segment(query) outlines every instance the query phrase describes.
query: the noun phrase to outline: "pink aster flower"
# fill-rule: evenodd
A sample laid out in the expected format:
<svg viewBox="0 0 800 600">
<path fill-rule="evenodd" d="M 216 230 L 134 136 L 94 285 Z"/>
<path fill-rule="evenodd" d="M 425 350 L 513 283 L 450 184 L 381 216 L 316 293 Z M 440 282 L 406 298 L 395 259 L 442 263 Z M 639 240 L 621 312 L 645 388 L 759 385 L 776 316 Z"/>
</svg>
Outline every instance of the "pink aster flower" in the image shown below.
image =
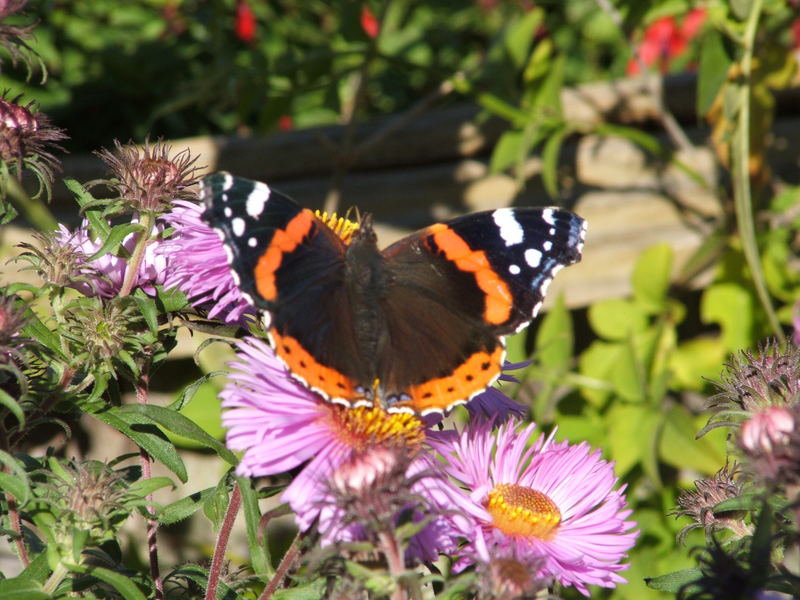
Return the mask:
<svg viewBox="0 0 800 600">
<path fill-rule="evenodd" d="M 267 344 L 258 338 L 249 337 L 239 342 L 237 358 L 230 364 L 232 370 L 229 382 L 221 393 L 224 409 L 223 424 L 227 429 L 227 444 L 231 449 L 245 451 L 236 472 L 245 476 L 263 476 L 282 473 L 305 463 L 304 467 L 283 493 L 282 500 L 289 503 L 295 513 L 298 526 L 304 531 L 317 522 L 325 543 L 363 539 L 364 530 L 359 524 L 342 519 L 344 508 L 333 490 L 345 480 L 383 481 L 383 473 L 391 470 L 369 460 L 360 466 L 360 475 L 352 472 L 356 467 L 347 465 L 373 452 L 385 452 L 388 447 L 402 449 L 405 456 L 417 456 L 425 437 L 424 423 L 408 413 L 387 413 L 379 408 L 348 408 L 324 401 L 321 397 L 295 382 Z M 427 558 L 442 543 L 441 526 L 429 526 L 422 531 L 423 538 L 412 541 L 410 551 L 419 548 L 418 558 Z M 420 471 L 429 464 L 412 460 L 400 466 L 402 473 L 393 472 L 392 479 L 407 478 L 421 482 L 410 493 L 421 494 L 427 489 Z M 371 468 L 375 470 L 372 476 L 363 474 Z"/>
<path fill-rule="evenodd" d="M 78 261 L 91 268 L 85 272 L 92 275 L 67 284 L 90 297 L 96 296 L 109 298 L 117 296 L 122 286 L 129 260 L 108 252 L 89 263 L 88 258 L 95 254 L 102 245 L 102 240 L 94 239 L 90 236 L 88 221 L 84 220 L 79 228 L 72 233 L 61 223 L 54 234 L 54 241 L 59 244 L 71 247 L 84 257 Z M 152 239 L 148 241 L 134 286 L 142 289 L 151 296 L 156 294 L 155 286 L 164 284 L 168 258 L 156 249 L 162 243 L 159 237 L 163 230 L 163 226 L 157 226 Z M 130 233 L 123 241 L 122 246 L 129 254 L 133 250 L 137 240 L 138 233 Z"/>
<path fill-rule="evenodd" d="M 457 483 L 461 492 L 455 498 L 456 510 L 449 514 L 452 524 L 468 542 L 462 550 L 462 565 L 478 560 L 485 563 L 500 556 L 543 560 L 539 577 L 549 577 L 588 596 L 587 584 L 612 587 L 625 580 L 617 573 L 627 567 L 622 561 L 635 542 L 638 533 L 631 531 L 635 524 L 626 520 L 631 512 L 626 506 L 622 488 L 613 490 L 617 483 L 612 464 L 603 460 L 584 443 L 572 446 L 567 442 L 556 443 L 552 437 L 541 436 L 528 448 L 528 442 L 536 427 L 532 424 L 516 432 L 518 421 L 512 420 L 493 433 L 491 422 L 479 423 L 460 432 L 432 434 L 440 439 L 430 442 L 446 460 L 445 469 Z"/>
<path fill-rule="evenodd" d="M 218 235 L 201 219 L 202 207 L 191 201 L 175 200 L 171 211 L 161 216 L 176 231 L 163 243 L 159 251 L 170 258 L 170 266 L 165 283 L 166 288 L 177 288 L 187 295 L 194 306 L 208 308 L 208 318 L 219 318 L 228 323 L 242 323 L 246 314 L 254 314 L 254 310 L 242 295 L 239 288 L 234 282 L 222 243 Z"/>
</svg>

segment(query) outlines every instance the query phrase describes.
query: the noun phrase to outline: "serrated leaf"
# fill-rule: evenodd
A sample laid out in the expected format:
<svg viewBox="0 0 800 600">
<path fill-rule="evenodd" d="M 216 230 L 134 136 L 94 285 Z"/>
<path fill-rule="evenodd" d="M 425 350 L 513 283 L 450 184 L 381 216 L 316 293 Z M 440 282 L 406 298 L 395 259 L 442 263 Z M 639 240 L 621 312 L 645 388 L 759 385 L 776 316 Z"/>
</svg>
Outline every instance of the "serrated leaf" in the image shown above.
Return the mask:
<svg viewBox="0 0 800 600">
<path fill-rule="evenodd" d="M 733 511 L 752 511 L 762 506 L 762 499 L 759 494 L 751 493 L 724 500 L 714 505 L 713 510 L 715 514 Z"/>
<path fill-rule="evenodd" d="M 159 522 L 165 525 L 176 523 L 189 517 L 202 507 L 205 501 L 214 491 L 217 487 L 209 487 L 165 506 L 159 512 L 157 517 Z"/>
<path fill-rule="evenodd" d="M 156 300 L 162 313 L 176 312 L 185 308 L 189 305 L 188 299 L 184 293 L 177 288 L 164 289 L 161 285 L 156 288 L 157 291 Z"/>
<path fill-rule="evenodd" d="M 11 473 L 0 473 L 0 489 L 5 489 L 14 496 L 20 505 L 24 505 L 30 499 L 31 493 L 28 475 L 23 467 L 17 459 L 4 451 L 0 451 L 0 461 Z"/>
<path fill-rule="evenodd" d="M 185 466 L 173 444 L 165 437 L 164 433 L 153 424 L 145 415 L 132 411 L 122 411 L 122 407 L 115 407 L 105 411 L 92 414 L 94 417 L 113 427 L 131 439 L 147 452 L 152 458 L 160 462 L 176 474 L 181 481 L 185 483 L 188 478 Z"/>
<path fill-rule="evenodd" d="M 41 583 L 33 580 L 21 577 L 15 577 L 7 579 L 0 580 L 0 600 L 46 600 L 52 597 L 51 595 L 43 591 Z"/>
<path fill-rule="evenodd" d="M 139 232 L 144 230 L 144 225 L 137 223 L 128 223 L 112 227 L 107 237 L 103 238 L 103 243 L 99 249 L 92 255 L 87 260 L 92 261 L 105 255 L 116 251 L 126 237 L 132 233 Z"/>
<path fill-rule="evenodd" d="M 189 419 L 180 413 L 161 406 L 138 404 L 131 404 L 119 408 L 119 414 L 130 414 L 137 413 L 172 432 L 192 440 L 214 451 L 224 460 L 232 465 L 238 464 L 238 458 L 222 443 L 209 435 Z"/>
<path fill-rule="evenodd" d="M 657 577 L 644 579 L 647 586 L 653 589 L 669 593 L 677 593 L 685 586 L 701 578 L 703 575 L 699 568 L 689 568 L 678 571 Z"/>
<path fill-rule="evenodd" d="M 703 39 L 700 54 L 698 75 L 697 108 L 697 115 L 707 115 L 727 78 L 732 61 L 725 47 L 722 34 L 713 28 L 709 28 Z"/>
<path fill-rule="evenodd" d="M 644 311 L 650 314 L 657 314 L 662 312 L 666 306 L 667 292 L 669 287 L 673 254 L 672 248 L 667 243 L 661 243 L 650 247 L 643 252 L 636 262 L 632 279 L 634 297 L 637 304 L 642 307 Z"/>
<path fill-rule="evenodd" d="M 213 493 L 206 498 L 203 503 L 203 511 L 206 517 L 211 521 L 212 525 L 215 530 L 219 529 L 224 518 L 230 501 L 230 496 L 227 484 L 227 476 L 223 478 L 214 489 Z"/>
</svg>

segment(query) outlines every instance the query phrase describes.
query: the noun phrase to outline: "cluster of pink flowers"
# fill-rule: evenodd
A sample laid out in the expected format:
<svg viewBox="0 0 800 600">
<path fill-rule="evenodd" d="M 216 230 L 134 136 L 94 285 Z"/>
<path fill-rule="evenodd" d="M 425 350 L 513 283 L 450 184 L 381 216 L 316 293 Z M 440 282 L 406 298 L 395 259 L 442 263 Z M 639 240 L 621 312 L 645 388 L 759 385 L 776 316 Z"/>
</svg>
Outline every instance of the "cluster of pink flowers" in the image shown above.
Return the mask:
<svg viewBox="0 0 800 600">
<path fill-rule="evenodd" d="M 500 559 L 528 566 L 531 579 L 543 582 L 557 581 L 589 595 L 588 585 L 612 587 L 625 580 L 618 574 L 628 566 L 623 561 L 638 536 L 612 465 L 585 444 L 572 445 L 535 434 L 535 425 L 524 426 L 520 418 L 525 409 L 494 387 L 469 402 L 470 421 L 462 430 L 437 431 L 432 421 L 407 414 L 389 414 L 378 408 L 347 408 L 328 402 L 295 381 L 264 339 L 249 335 L 237 343 L 228 382 L 221 393 L 228 447 L 243 453 L 236 472 L 253 477 L 274 475 L 303 466 L 281 497 L 291 507 L 301 531 L 316 527 L 324 544 L 369 539 L 372 528 L 394 523 L 402 512 L 423 525 L 406 543 L 406 561 L 434 561 L 441 553 L 453 558 L 458 569 L 472 567 L 489 572 Z M 175 231 L 161 247 L 170 259 L 165 286 L 176 286 L 211 317 L 248 327 L 254 314 L 234 283 L 219 237 L 201 220 L 201 208 L 190 202 L 178 202 L 163 218 Z"/>
</svg>

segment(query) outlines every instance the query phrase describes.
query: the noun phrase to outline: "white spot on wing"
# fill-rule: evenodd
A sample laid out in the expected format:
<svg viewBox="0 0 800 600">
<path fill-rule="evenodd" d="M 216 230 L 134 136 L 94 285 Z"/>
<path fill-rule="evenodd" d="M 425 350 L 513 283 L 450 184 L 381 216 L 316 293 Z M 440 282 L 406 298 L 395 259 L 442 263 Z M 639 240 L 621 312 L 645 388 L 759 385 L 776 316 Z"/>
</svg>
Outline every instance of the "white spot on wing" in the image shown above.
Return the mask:
<svg viewBox="0 0 800 600">
<path fill-rule="evenodd" d="M 232 215 L 232 209 L 228 206 L 227 205 L 224 209 L 224 214 L 226 218 L 230 218 Z"/>
<path fill-rule="evenodd" d="M 245 230 L 246 226 L 244 219 L 237 217 L 232 220 L 231 223 L 232 230 L 235 236 L 240 237 L 242 236 Z"/>
<path fill-rule="evenodd" d="M 517 275 L 521 272 L 521 268 L 517 265 L 513 264 L 509 266 L 509 272 L 513 275 Z"/>
<path fill-rule="evenodd" d="M 254 237 L 250 237 L 247 242 L 248 246 L 252 248 L 256 247 L 257 245 L 257 239 Z"/>
<path fill-rule="evenodd" d="M 228 173 L 227 172 L 224 176 L 223 185 L 223 190 L 228 190 L 232 188 L 233 184 L 233 177 Z M 224 195 L 222 199 L 227 200 L 227 195 Z"/>
<path fill-rule="evenodd" d="M 554 211 L 552 208 L 547 208 L 542 211 L 542 217 L 544 221 L 550 225 L 554 225 L 554 217 L 553 219 Z"/>
<path fill-rule="evenodd" d="M 544 242 L 543 245 L 544 250 L 549 252 L 552 248 L 552 242 L 548 240 Z"/>
<path fill-rule="evenodd" d="M 531 248 L 525 251 L 524 255 L 526 262 L 530 267 L 535 268 L 539 266 L 542 257 L 542 253 L 538 250 Z"/>
<path fill-rule="evenodd" d="M 512 246 L 521 243 L 524 238 L 524 232 L 520 224 L 515 217 L 513 209 L 498 209 L 493 212 L 493 219 L 499 230 L 501 236 L 507 246 Z"/>
<path fill-rule="evenodd" d="M 270 196 L 270 189 L 267 185 L 260 182 L 257 182 L 246 200 L 246 211 L 248 215 L 254 218 L 258 218 L 263 211 L 266 203 Z"/>
</svg>

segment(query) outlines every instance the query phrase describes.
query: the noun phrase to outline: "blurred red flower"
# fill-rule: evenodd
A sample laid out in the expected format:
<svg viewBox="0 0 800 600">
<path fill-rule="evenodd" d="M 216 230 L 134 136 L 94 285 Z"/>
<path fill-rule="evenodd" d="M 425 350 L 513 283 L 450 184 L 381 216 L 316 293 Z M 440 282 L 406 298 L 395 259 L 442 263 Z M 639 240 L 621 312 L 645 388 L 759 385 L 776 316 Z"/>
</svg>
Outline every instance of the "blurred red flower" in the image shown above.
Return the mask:
<svg viewBox="0 0 800 600">
<path fill-rule="evenodd" d="M 235 31 L 238 38 L 244 42 L 251 43 L 255 40 L 256 34 L 256 19 L 251 7 L 246 0 L 239 0 L 237 4 L 236 10 Z"/>
<path fill-rule="evenodd" d="M 638 48 L 638 54 L 644 64 L 650 66 L 657 64 L 661 73 L 666 72 L 672 59 L 682 54 L 686 49 L 690 40 L 696 36 L 706 18 L 706 11 L 702 7 L 689 11 L 678 26 L 674 17 L 664 17 L 657 20 L 647 27 Z M 637 75 L 640 70 L 640 63 L 635 57 L 629 61 L 627 68 L 628 75 Z"/>
<path fill-rule="evenodd" d="M 365 3 L 362 7 L 360 22 L 363 30 L 367 36 L 373 39 L 377 37 L 380 29 L 380 25 L 377 19 Z"/>
</svg>

